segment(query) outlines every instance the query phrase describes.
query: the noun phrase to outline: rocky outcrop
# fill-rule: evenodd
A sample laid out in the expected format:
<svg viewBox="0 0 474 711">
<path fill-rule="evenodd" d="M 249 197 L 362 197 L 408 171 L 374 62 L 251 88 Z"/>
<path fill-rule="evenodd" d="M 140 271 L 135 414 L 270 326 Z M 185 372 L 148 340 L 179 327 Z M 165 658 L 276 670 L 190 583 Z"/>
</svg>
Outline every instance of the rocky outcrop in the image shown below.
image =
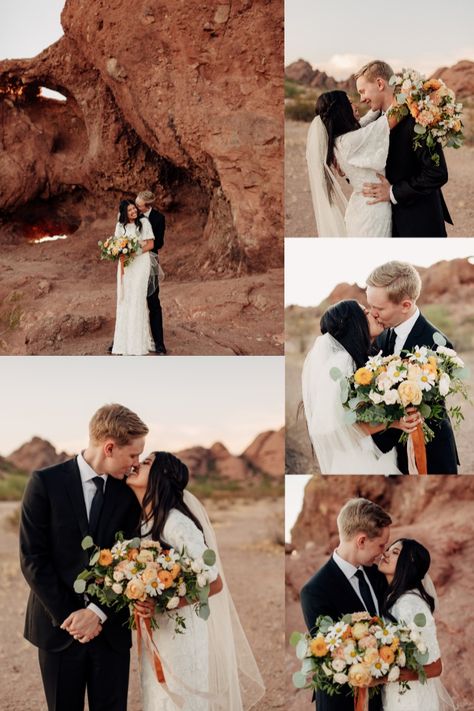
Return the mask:
<svg viewBox="0 0 474 711">
<path fill-rule="evenodd" d="M 354 77 L 352 76 L 345 80 L 339 81 L 326 73 L 317 69 L 313 69 L 310 63 L 301 59 L 285 67 L 285 77 L 299 84 L 320 90 L 321 92 L 326 91 L 341 90 L 352 94 L 356 94 L 356 86 Z"/>
<path fill-rule="evenodd" d="M 39 437 L 33 437 L 30 441 L 22 445 L 6 458 L 7 460 L 19 469 L 29 472 L 60 463 L 70 458 L 72 456 L 64 452 L 58 453 L 54 447 L 50 442 Z"/>
<path fill-rule="evenodd" d="M 456 99 L 461 99 L 474 96 L 474 62 L 469 60 L 462 60 L 451 67 L 443 67 L 434 72 L 432 76 L 436 78 L 441 78 L 456 94 Z"/>
<path fill-rule="evenodd" d="M 252 465 L 256 470 L 261 471 L 273 477 L 281 477 L 284 467 L 285 432 L 283 428 L 277 431 L 268 431 L 260 434 L 244 452 L 242 457 Z"/>
<path fill-rule="evenodd" d="M 32 60 L 8 60 L 0 63 L 0 98 L 3 132 L 0 159 L 0 208 L 8 220 L 3 230 L 11 242 L 24 233 L 23 213 L 36 215 L 45 205 L 61 220 L 74 221 L 78 236 L 85 234 L 93 216 L 112 216 L 119 197 L 147 187 L 158 194 L 158 207 L 169 215 L 193 259 L 189 260 L 188 275 L 198 264 L 224 268 L 227 272 L 264 270 L 282 263 L 282 78 L 282 4 L 276 0 L 240 0 L 236 2 L 140 2 L 132 7 L 124 0 L 111 4 L 101 0 L 89 4 L 67 0 L 61 17 L 65 36 Z M 37 96 L 42 86 L 61 92 L 67 100 L 64 104 Z"/>
</svg>

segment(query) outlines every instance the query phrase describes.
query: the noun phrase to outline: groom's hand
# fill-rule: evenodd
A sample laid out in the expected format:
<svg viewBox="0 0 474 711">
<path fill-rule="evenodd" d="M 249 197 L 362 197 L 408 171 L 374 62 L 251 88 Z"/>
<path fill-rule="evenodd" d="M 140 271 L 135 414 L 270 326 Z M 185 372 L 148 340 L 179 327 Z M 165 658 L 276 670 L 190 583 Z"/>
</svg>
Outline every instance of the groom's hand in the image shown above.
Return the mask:
<svg viewBox="0 0 474 711">
<path fill-rule="evenodd" d="M 390 202 L 390 190 L 391 186 L 388 180 L 381 174 L 377 173 L 380 183 L 364 183 L 362 194 L 366 197 L 373 198 L 366 204 L 371 205 L 381 202 Z"/>
<path fill-rule="evenodd" d="M 148 618 L 153 617 L 155 609 L 155 601 L 150 598 L 144 601 L 140 602 L 134 602 L 134 607 L 139 617 Z"/>
<path fill-rule="evenodd" d="M 101 622 L 97 614 L 88 608 L 78 610 L 70 614 L 62 624 L 60 628 L 67 631 L 78 641 L 82 643 L 86 643 L 97 636 L 102 630 Z"/>
</svg>

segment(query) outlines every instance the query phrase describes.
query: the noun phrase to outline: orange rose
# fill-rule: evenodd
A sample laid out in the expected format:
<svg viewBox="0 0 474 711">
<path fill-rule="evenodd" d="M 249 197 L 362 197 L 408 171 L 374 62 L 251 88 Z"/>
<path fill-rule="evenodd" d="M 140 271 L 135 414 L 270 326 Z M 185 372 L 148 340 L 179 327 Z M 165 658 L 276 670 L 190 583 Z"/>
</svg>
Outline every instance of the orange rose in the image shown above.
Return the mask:
<svg viewBox="0 0 474 711">
<path fill-rule="evenodd" d="M 106 566 L 110 565 L 113 561 L 113 557 L 111 551 L 108 549 L 101 549 L 98 561 L 99 565 Z"/>
<path fill-rule="evenodd" d="M 379 655 L 381 659 L 385 662 L 390 665 L 394 662 L 394 653 L 392 649 L 388 646 L 382 646 L 379 650 Z"/>
<path fill-rule="evenodd" d="M 363 687 L 368 686 L 371 680 L 371 676 L 370 669 L 365 665 L 358 663 L 352 665 L 349 670 L 348 674 L 349 678 L 349 682 L 352 686 L 359 687 Z"/>
<path fill-rule="evenodd" d="M 129 561 L 134 560 L 137 558 L 139 551 L 139 549 L 135 548 L 131 548 L 127 553 L 127 557 Z"/>
<path fill-rule="evenodd" d="M 173 578 L 170 572 L 164 570 L 160 570 L 158 574 L 158 578 L 163 585 L 164 585 L 165 589 L 170 588 L 173 583 Z"/>
<path fill-rule="evenodd" d="M 175 563 L 170 571 L 172 576 L 173 580 L 177 578 L 181 571 L 181 566 L 177 563 Z"/>
<path fill-rule="evenodd" d="M 439 90 L 442 85 L 442 84 L 439 80 L 435 79 L 432 78 L 424 82 L 423 87 L 424 91 L 435 90 Z"/>
</svg>

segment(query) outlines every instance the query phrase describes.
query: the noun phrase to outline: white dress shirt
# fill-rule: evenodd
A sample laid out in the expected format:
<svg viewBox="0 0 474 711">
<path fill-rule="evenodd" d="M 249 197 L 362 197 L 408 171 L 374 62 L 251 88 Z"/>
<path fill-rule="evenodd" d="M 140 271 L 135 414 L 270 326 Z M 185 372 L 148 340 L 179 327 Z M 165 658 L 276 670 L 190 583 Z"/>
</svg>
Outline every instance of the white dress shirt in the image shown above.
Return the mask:
<svg viewBox="0 0 474 711">
<path fill-rule="evenodd" d="M 356 567 L 342 558 L 335 549 L 333 553 L 333 559 L 347 579 L 361 601 L 363 609 L 367 609 L 365 604 L 360 594 L 359 581 L 356 575 L 357 570 L 362 570 L 365 579 L 368 585 L 377 613 L 379 615 L 379 608 L 377 599 L 370 582 L 363 567 L 361 566 Z"/>
<path fill-rule="evenodd" d="M 81 478 L 84 498 L 88 521 L 89 519 L 92 501 L 97 490 L 97 488 L 93 480 L 94 477 L 99 476 L 104 480 L 104 493 L 106 486 L 108 474 L 100 475 L 91 468 L 84 458 L 82 453 L 80 453 L 77 458 L 77 462 Z M 86 607 L 98 615 L 102 623 L 106 622 L 107 616 L 98 606 L 93 603 L 89 603 Z"/>
<path fill-rule="evenodd" d="M 413 329 L 414 325 L 420 314 L 420 310 L 416 307 L 415 313 L 411 317 L 394 328 L 396 334 L 396 338 L 394 348 L 394 354 L 400 354 L 401 350 L 402 350 L 410 332 Z"/>
</svg>

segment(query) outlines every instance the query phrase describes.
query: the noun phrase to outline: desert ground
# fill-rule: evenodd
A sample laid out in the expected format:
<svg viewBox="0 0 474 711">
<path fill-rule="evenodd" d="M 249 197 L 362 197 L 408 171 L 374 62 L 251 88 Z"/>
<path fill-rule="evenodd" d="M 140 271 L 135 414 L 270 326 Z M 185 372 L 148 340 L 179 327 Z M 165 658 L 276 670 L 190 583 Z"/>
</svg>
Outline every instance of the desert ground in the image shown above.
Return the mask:
<svg viewBox="0 0 474 711">
<path fill-rule="evenodd" d="M 316 229 L 306 168 L 305 149 L 307 132 L 310 124 L 304 122 L 286 121 L 285 134 L 285 237 L 316 237 Z M 449 182 L 442 190 L 455 226 L 447 225 L 448 237 L 472 236 L 474 232 L 474 176 L 472 167 L 474 159 L 474 147 L 464 147 L 458 150 L 447 149 L 445 153 L 449 172 Z"/>
<path fill-rule="evenodd" d="M 308 436 L 302 403 L 301 384 L 301 375 L 305 354 L 292 352 L 287 354 L 285 361 L 286 385 L 286 461 L 285 470 L 287 474 L 314 474 L 319 473 L 319 466 L 313 455 L 310 441 Z M 461 400 L 465 420 L 455 434 L 461 465 L 459 469 L 459 474 L 474 474 L 474 453 L 472 447 L 472 443 L 474 435 L 474 406 Z M 470 372 L 474 372 L 474 355 L 471 351 L 468 355 L 461 354 Z"/>
<path fill-rule="evenodd" d="M 283 518 L 283 502 L 281 498 L 248 503 L 240 501 L 205 502 L 216 530 L 228 583 L 242 623 L 257 660 L 267 689 L 265 697 L 255 707 L 255 711 L 285 708 L 284 693 L 284 560 L 282 542 Z M 37 659 L 36 650 L 22 636 L 28 589 L 20 571 L 18 559 L 18 537 L 16 528 L 10 518 L 18 508 L 18 502 L 0 503 L 0 624 L 2 630 L 0 646 L 0 683 L 2 690 L 1 708 L 16 711 L 46 711 Z M 137 711 L 141 709 L 136 656 L 133 652 L 128 711 Z M 242 584 L 244 568 L 251 571 L 252 586 Z"/>
</svg>

